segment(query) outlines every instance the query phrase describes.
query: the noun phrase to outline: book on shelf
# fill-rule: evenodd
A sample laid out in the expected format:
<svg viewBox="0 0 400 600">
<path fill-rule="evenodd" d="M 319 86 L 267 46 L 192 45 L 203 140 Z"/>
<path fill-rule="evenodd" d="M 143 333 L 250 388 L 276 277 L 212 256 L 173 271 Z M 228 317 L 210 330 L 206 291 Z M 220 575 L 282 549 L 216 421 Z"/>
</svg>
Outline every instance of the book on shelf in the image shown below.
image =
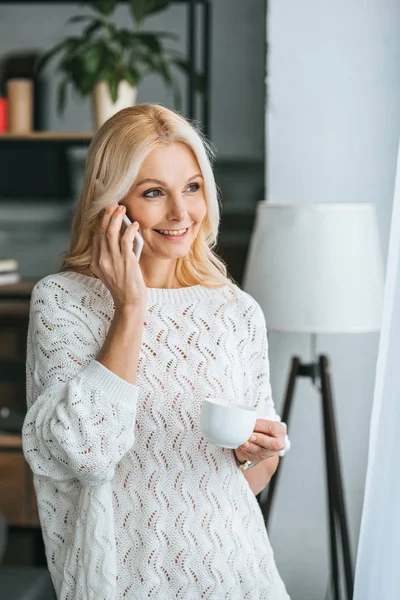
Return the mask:
<svg viewBox="0 0 400 600">
<path fill-rule="evenodd" d="M 18 271 L 18 261 L 12 258 L 0 258 L 0 286 L 10 285 L 18 283 L 22 279 Z"/>
<path fill-rule="evenodd" d="M 4 285 L 10 285 L 18 283 L 21 279 L 20 275 L 17 271 L 12 273 L 0 273 L 0 287 Z"/>
<path fill-rule="evenodd" d="M 16 272 L 18 269 L 18 262 L 17 260 L 12 258 L 0 257 L 0 275 L 1 273 L 5 273 Z"/>
</svg>

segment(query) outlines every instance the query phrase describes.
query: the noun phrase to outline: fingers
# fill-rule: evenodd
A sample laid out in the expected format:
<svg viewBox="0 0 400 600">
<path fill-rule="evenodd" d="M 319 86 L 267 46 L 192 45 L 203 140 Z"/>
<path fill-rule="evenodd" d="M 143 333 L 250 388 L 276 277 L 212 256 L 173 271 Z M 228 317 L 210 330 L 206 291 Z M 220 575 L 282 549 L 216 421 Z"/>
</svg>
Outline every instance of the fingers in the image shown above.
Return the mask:
<svg viewBox="0 0 400 600">
<path fill-rule="evenodd" d="M 257 419 L 255 425 L 254 432 L 257 432 L 274 437 L 284 437 L 286 433 L 286 427 L 281 422 L 277 421 L 272 421 L 264 419 Z"/>
<path fill-rule="evenodd" d="M 249 451 L 249 450 L 242 445 L 238 448 L 234 450 L 236 457 L 239 462 L 244 462 L 248 460 L 253 461 L 259 461 L 260 459 L 258 455 Z"/>
<path fill-rule="evenodd" d="M 253 433 L 248 441 L 241 447 L 244 451 L 252 456 L 256 456 L 259 461 L 276 455 L 285 448 L 286 427 L 279 422 L 271 421 L 263 419 L 257 419 Z"/>
<path fill-rule="evenodd" d="M 117 209 L 118 205 L 116 202 L 115 204 L 108 206 L 104 211 L 101 221 L 99 229 L 100 234 L 106 234 L 113 215 Z"/>
<path fill-rule="evenodd" d="M 139 228 L 139 223 L 136 221 L 127 227 L 125 232 L 121 239 L 121 250 L 122 254 L 126 256 L 130 253 L 133 253 L 133 244 L 135 236 Z"/>
<path fill-rule="evenodd" d="M 91 263 L 90 267 L 93 273 L 99 274 L 99 271 L 107 271 L 114 259 L 120 255 L 119 234 L 123 217 L 125 213 L 125 206 L 119 211 L 119 205 L 116 203 L 106 208 L 101 219 L 98 231 L 93 238 Z"/>
<path fill-rule="evenodd" d="M 285 448 L 285 436 L 277 438 L 275 438 L 261 434 L 253 434 L 248 442 L 244 445 L 247 451 L 248 451 L 260 454 L 266 453 L 270 456 L 277 453 L 281 451 Z"/>
<path fill-rule="evenodd" d="M 120 242 L 121 228 L 123 217 L 125 214 L 125 207 L 119 204 L 115 209 L 115 205 L 113 205 L 114 209 L 109 220 L 108 227 L 105 233 L 105 238 L 111 255 L 115 258 L 119 257 L 121 252 L 120 246 Z"/>
</svg>

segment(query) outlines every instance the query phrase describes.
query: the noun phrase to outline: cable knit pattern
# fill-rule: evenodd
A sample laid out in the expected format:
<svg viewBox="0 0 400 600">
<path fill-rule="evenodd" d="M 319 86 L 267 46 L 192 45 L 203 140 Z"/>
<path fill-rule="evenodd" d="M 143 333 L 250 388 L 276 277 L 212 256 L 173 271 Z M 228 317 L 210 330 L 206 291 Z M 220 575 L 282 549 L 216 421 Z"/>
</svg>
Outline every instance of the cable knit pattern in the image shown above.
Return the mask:
<svg viewBox="0 0 400 600">
<path fill-rule="evenodd" d="M 32 294 L 27 353 L 27 413 L 23 429 L 23 452 L 32 469 L 48 563 L 58 597 L 63 600 L 199 600 L 289 600 L 288 595 L 277 569 L 259 505 L 237 464 L 232 450 L 219 448 L 205 441 L 199 429 L 199 414 L 205 397 L 219 397 L 230 402 L 253 404 L 268 418 L 276 419 L 269 378 L 268 345 L 264 315 L 256 300 L 236 286 L 238 301 L 228 304 L 234 297 L 228 285 L 214 290 L 200 285 L 177 289 L 148 288 L 148 300 L 136 384 L 128 384 L 95 360 L 105 339 L 114 311 L 112 297 L 102 281 L 72 272 L 47 276 L 36 285 Z"/>
</svg>

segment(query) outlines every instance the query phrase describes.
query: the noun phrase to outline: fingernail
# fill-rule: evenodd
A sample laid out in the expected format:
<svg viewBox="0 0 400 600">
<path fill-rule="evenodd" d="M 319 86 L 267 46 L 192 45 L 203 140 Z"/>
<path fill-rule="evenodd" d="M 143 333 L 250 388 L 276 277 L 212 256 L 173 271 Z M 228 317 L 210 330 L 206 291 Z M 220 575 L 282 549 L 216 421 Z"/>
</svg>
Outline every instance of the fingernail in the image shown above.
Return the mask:
<svg viewBox="0 0 400 600">
<path fill-rule="evenodd" d="M 119 205 L 118 210 L 121 211 L 125 209 L 126 208 L 122 205 Z"/>
<path fill-rule="evenodd" d="M 252 443 L 253 442 L 257 440 L 257 436 L 253 435 L 251 438 Z"/>
</svg>

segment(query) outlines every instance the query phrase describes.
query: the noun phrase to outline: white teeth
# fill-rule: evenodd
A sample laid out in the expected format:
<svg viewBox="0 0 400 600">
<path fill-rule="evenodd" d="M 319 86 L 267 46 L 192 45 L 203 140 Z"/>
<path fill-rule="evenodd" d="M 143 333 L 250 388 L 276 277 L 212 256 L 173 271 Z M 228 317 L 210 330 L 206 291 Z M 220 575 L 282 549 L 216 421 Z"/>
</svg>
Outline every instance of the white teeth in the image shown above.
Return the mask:
<svg viewBox="0 0 400 600">
<path fill-rule="evenodd" d="M 158 230 L 160 233 L 172 236 L 179 236 L 183 235 L 186 231 L 186 229 L 182 229 L 184 230 L 176 231 Z"/>
</svg>

